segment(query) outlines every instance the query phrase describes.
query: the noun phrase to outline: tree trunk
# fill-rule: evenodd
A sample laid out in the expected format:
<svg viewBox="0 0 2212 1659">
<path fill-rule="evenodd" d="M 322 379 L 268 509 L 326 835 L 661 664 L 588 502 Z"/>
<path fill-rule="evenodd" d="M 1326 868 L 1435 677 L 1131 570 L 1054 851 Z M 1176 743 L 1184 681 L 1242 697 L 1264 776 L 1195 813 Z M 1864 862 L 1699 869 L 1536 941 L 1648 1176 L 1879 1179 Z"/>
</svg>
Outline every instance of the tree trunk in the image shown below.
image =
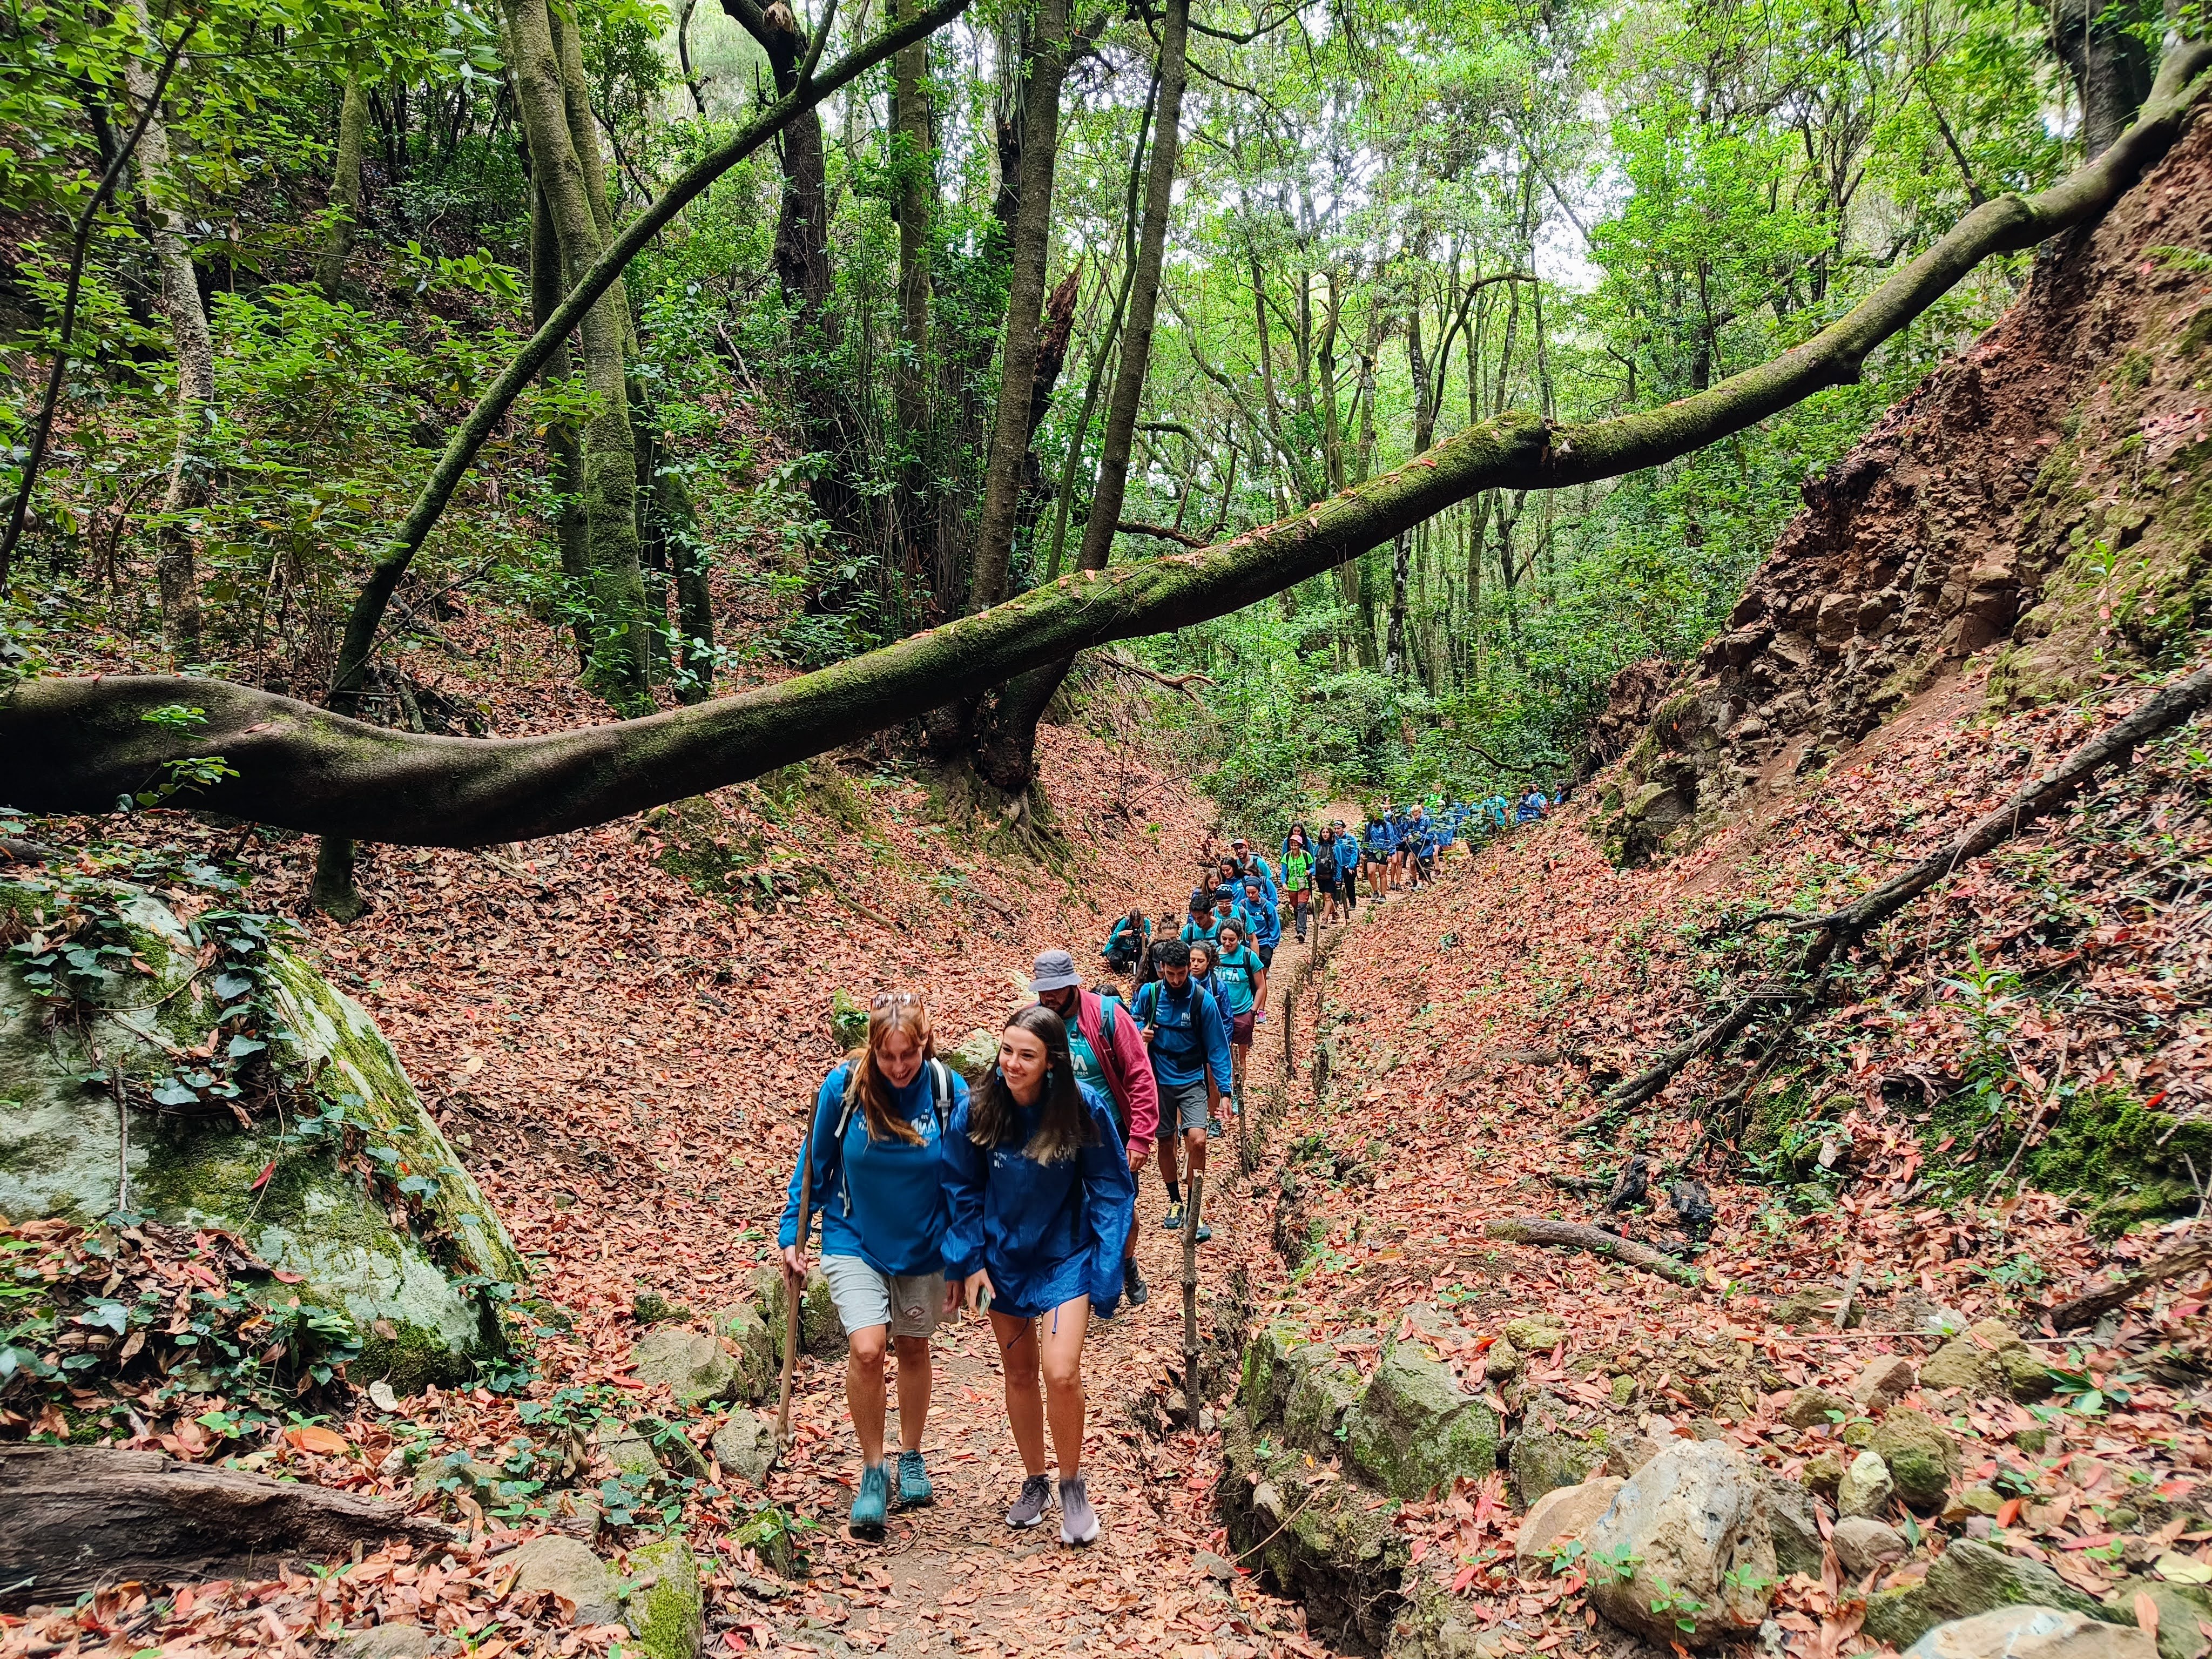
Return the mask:
<svg viewBox="0 0 2212 1659">
<path fill-rule="evenodd" d="M 968 611 L 988 609 L 1006 597 L 1030 430 L 1029 422 L 1038 345 L 1038 325 L 1045 296 L 1054 173 L 1059 141 L 1060 100 L 1067 58 L 1068 13 L 1066 0 L 1039 0 L 1028 59 L 1019 178 L 996 424 L 988 463 L 981 518 L 977 534 Z"/>
<path fill-rule="evenodd" d="M 368 118 L 367 96 L 358 74 L 348 76 L 343 90 L 338 136 L 329 204 L 334 211 L 318 259 L 316 281 L 326 297 L 337 297 L 361 217 L 362 155 Z"/>
<path fill-rule="evenodd" d="M 1167 0 L 1158 63 L 1159 86 L 1157 121 L 1134 279 L 1120 361 L 1108 406 L 1102 457 L 1079 562 L 1080 569 L 1103 570 L 1109 561 L 1115 526 L 1121 515 L 1133 440 L 1149 364 L 1161 279 L 1162 262 L 1179 155 L 1180 112 L 1185 85 L 1188 0 Z"/>
<path fill-rule="evenodd" d="M 555 526 L 561 567 L 568 586 L 568 599 L 575 609 L 574 625 L 578 647 L 580 672 L 589 668 L 591 629 L 586 610 L 591 585 L 590 543 L 582 497 L 582 450 L 576 428 L 566 419 L 548 422 L 545 437 L 551 462 L 551 481 L 558 501 Z M 534 325 L 541 328 L 560 302 L 564 289 L 559 246 L 544 191 L 536 184 L 533 174 L 531 258 L 532 303 Z M 572 372 L 571 356 L 565 338 L 550 355 L 538 379 L 544 383 L 565 381 Z"/>
<path fill-rule="evenodd" d="M 2151 89 L 2153 62 L 2146 46 L 2122 21 L 2106 17 L 2103 0 L 2057 0 L 2052 9 L 2053 46 L 2069 74 L 2083 109 L 2081 132 L 2085 161 L 2100 156 L 2127 127 Z"/>
<path fill-rule="evenodd" d="M 684 0 L 678 16 L 676 40 L 681 76 L 689 91 L 697 114 L 703 117 L 708 113 L 702 78 L 693 66 L 688 46 L 688 29 L 698 0 Z"/>
<path fill-rule="evenodd" d="M 586 530 L 590 588 L 589 680 L 616 705 L 637 712 L 648 703 L 647 619 L 635 511 L 636 444 L 630 417 L 625 350 L 632 329 L 624 284 L 618 278 L 585 315 L 581 329 L 584 374 L 592 404 L 583 433 L 580 496 Z M 544 192 L 567 289 L 599 258 L 609 226 L 593 122 L 568 64 L 581 65 L 573 43 L 558 38 L 545 0 L 501 0 L 514 61 L 516 100 L 532 157 L 534 185 Z M 574 125 L 581 104 L 582 132 Z"/>
<path fill-rule="evenodd" d="M 811 486 L 812 501 L 836 538 L 857 549 L 867 544 L 866 505 L 854 483 L 855 425 L 840 380 L 842 331 L 832 302 L 834 274 L 829 252 L 829 216 L 824 143 L 819 113 L 810 106 L 785 130 L 781 157 L 783 185 L 774 252 L 780 291 L 787 311 L 793 385 L 807 448 L 830 459 Z M 751 0 L 722 0 L 723 10 L 752 34 L 769 57 L 776 91 L 787 96 L 794 89 L 809 42 L 788 5 L 775 0 L 763 10 Z"/>
<path fill-rule="evenodd" d="M 216 417 L 212 340 L 186 237 L 186 220 L 175 201 L 166 122 L 157 111 L 145 125 L 135 156 L 149 216 L 150 242 L 160 277 L 161 307 L 168 322 L 177 362 L 176 434 L 156 541 L 156 577 L 167 652 L 179 664 L 195 661 L 203 654 L 194 544 L 181 517 L 206 504 L 210 494 L 210 465 L 204 442 Z M 144 52 L 126 56 L 125 75 L 127 94 L 140 111 L 154 98 L 153 62 L 161 57 L 162 46 L 144 0 L 129 0 Z"/>
<path fill-rule="evenodd" d="M 910 472 L 918 463 L 921 435 L 926 426 L 930 290 L 928 239 L 935 197 L 932 117 L 927 87 L 928 48 L 926 40 L 904 49 L 892 58 L 892 132 L 895 204 L 899 235 L 899 303 L 902 356 L 894 371 L 895 404 Z M 916 9 L 915 0 L 907 0 L 906 10 Z"/>
<path fill-rule="evenodd" d="M 1388 635 L 1384 652 L 1383 672 L 1387 678 L 1397 678 L 1403 666 L 1407 639 L 1409 540 L 1407 533 L 1401 532 L 1393 542 L 1391 560 L 1392 595 L 1388 623 Z"/>
</svg>

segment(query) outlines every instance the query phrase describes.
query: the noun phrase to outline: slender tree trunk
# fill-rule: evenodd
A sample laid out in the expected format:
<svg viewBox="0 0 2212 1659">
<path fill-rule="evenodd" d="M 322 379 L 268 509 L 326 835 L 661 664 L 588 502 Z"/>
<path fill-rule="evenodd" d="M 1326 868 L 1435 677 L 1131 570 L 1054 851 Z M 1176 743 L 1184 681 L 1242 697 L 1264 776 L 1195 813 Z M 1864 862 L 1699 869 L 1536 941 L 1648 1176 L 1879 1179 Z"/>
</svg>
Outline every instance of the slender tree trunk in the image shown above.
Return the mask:
<svg viewBox="0 0 2212 1659">
<path fill-rule="evenodd" d="M 1320 380 L 1324 482 L 1332 495 L 1346 488 L 1341 422 L 1337 398 L 1335 345 L 1339 334 L 1341 301 L 1336 273 L 1327 273 L 1328 307 L 1319 351 Z"/>
<path fill-rule="evenodd" d="M 2142 40 L 2122 21 L 2106 18 L 2103 0 L 2057 0 L 2051 12 L 2054 48 L 2070 75 L 2082 106 L 2081 138 L 2085 160 L 2098 157 L 2124 131 L 2152 88 L 2152 57 Z"/>
<path fill-rule="evenodd" d="M 988 609 L 1006 597 L 1026 456 L 1040 319 L 1045 296 L 1054 172 L 1059 143 L 1060 98 L 1067 59 L 1068 13 L 1066 0 L 1039 0 L 1028 60 L 1018 202 L 1015 222 L 997 418 L 988 466 L 968 610 Z"/>
<path fill-rule="evenodd" d="M 328 227 L 317 265 L 317 283 L 326 296 L 337 297 L 362 209 L 362 167 L 368 116 L 367 94 L 357 74 L 349 76 L 343 88 L 330 205 L 335 211 Z"/>
<path fill-rule="evenodd" d="M 698 0 L 683 0 L 678 20 L 677 43 L 681 76 L 690 95 L 696 113 L 703 118 L 708 111 L 702 88 L 702 80 L 693 66 L 688 46 L 688 29 Z"/>
<path fill-rule="evenodd" d="M 581 496 L 591 586 L 590 678 L 596 689 L 621 706 L 638 709 L 647 702 L 648 665 L 645 604 L 635 508 L 636 445 L 630 415 L 625 351 L 632 330 L 624 283 L 617 279 L 586 314 L 581 329 L 584 374 L 592 404 L 582 435 Z M 546 0 L 502 0 L 514 62 L 517 103 L 532 157 L 534 183 L 542 191 L 561 258 L 564 292 L 597 259 L 605 244 L 608 214 L 588 104 L 563 68 L 574 55 L 556 35 Z M 581 100 L 584 131 L 573 123 Z"/>
<path fill-rule="evenodd" d="M 203 653 L 194 544 L 180 517 L 206 504 L 210 495 L 210 466 L 205 442 L 216 416 L 212 339 L 188 245 L 185 216 L 175 202 L 166 121 L 157 111 L 147 123 L 134 155 L 149 215 L 149 237 L 160 279 L 161 309 L 168 322 L 177 362 L 176 434 L 156 542 L 156 578 L 167 649 L 178 664 L 197 661 Z M 143 51 L 125 58 L 125 86 L 131 100 L 141 111 L 154 98 L 154 72 L 149 64 L 161 55 L 161 45 L 144 0 L 129 0 Z"/>
<path fill-rule="evenodd" d="M 1080 569 L 1098 570 L 1107 568 L 1125 495 L 1133 438 L 1147 373 L 1156 319 L 1164 246 L 1179 155 L 1180 112 L 1185 85 L 1188 0 L 1167 0 L 1158 58 L 1159 91 L 1157 119 L 1134 283 L 1121 358 L 1109 403 L 1101 462 L 1079 563 Z"/>
<path fill-rule="evenodd" d="M 1383 673 L 1395 680 L 1401 674 L 1406 652 L 1408 586 L 1409 536 L 1402 532 L 1393 540 L 1391 554 L 1392 595 L 1388 623 L 1388 635 L 1384 651 Z"/>
<path fill-rule="evenodd" d="M 561 565 L 571 603 L 579 607 L 574 618 L 580 672 L 589 667 L 591 630 L 585 608 L 591 586 L 590 538 L 582 501 L 582 447 L 575 426 L 564 419 L 549 422 L 546 430 L 552 483 L 557 499 L 556 535 Z M 531 257 L 532 299 L 534 326 L 542 326 L 559 304 L 563 292 L 559 246 L 544 190 L 536 184 L 533 172 Z M 574 368 L 565 340 L 550 356 L 539 377 L 542 383 L 566 381 Z"/>
</svg>

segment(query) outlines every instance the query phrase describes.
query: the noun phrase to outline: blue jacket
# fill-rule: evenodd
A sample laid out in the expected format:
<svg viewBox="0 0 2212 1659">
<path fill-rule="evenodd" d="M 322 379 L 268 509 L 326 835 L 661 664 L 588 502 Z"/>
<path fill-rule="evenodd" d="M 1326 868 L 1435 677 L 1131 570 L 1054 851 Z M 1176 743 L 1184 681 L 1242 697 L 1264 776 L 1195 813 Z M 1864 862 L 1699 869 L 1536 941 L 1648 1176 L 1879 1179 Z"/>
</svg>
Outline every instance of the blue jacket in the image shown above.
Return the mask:
<svg viewBox="0 0 2212 1659">
<path fill-rule="evenodd" d="M 1109 957 L 1115 952 L 1117 943 L 1132 933 L 1127 916 L 1124 915 L 1115 924 L 1101 952 L 1102 957 Z M 1141 939 L 1147 940 L 1152 937 L 1152 921 L 1148 917 L 1144 920 Z M 1139 948 L 1139 939 L 1132 939 L 1127 942 L 1132 949 Z"/>
<path fill-rule="evenodd" d="M 936 1114 L 930 1066 L 925 1065 L 910 1085 L 892 1093 L 892 1109 L 921 1133 L 920 1146 L 896 1139 L 872 1141 L 858 1102 L 841 1145 L 835 1132 L 842 1110 L 848 1066 L 842 1063 L 830 1073 L 818 1092 L 814 1117 L 809 1208 L 821 1215 L 821 1254 L 857 1256 L 887 1275 L 915 1275 L 938 1273 L 943 1266 L 942 1242 L 947 1221 L 945 1144 Z M 779 1229 L 779 1246 L 793 1244 L 798 1235 L 799 1171 L 795 1163 Z M 957 1073 L 950 1074 L 951 1116 L 957 1120 L 968 1098 L 967 1083 Z"/>
<path fill-rule="evenodd" d="M 1255 853 L 1250 860 L 1251 872 L 1259 877 L 1261 883 L 1263 894 L 1270 904 L 1279 904 L 1280 901 L 1280 890 L 1276 871 L 1264 857 Z"/>
<path fill-rule="evenodd" d="M 1168 989 L 1164 980 L 1152 981 L 1139 990 L 1133 1009 L 1140 1024 L 1156 1028 L 1150 1047 L 1156 1080 L 1169 1086 L 1199 1082 L 1210 1072 L 1220 1090 L 1230 1090 L 1232 1079 L 1226 1024 L 1218 1005 L 1208 993 L 1193 985 L 1179 996 Z"/>
<path fill-rule="evenodd" d="M 1018 1146 L 982 1148 L 968 1138 L 969 1101 L 964 1097 L 952 1116 L 946 1159 L 950 1219 L 942 1246 L 947 1277 L 963 1278 L 986 1269 L 998 1294 L 994 1307 L 1015 1317 L 1039 1317 L 1079 1296 L 1088 1295 L 1095 1315 L 1111 1316 L 1123 1292 L 1123 1250 L 1133 1220 L 1134 1185 L 1109 1102 L 1103 1090 L 1083 1091 L 1093 1141 L 1059 1164 L 1040 1164 Z M 1035 1113 L 1023 1112 L 1018 1116 L 1024 1133 L 1034 1127 Z"/>
<path fill-rule="evenodd" d="M 1370 856 L 1386 857 L 1397 849 L 1398 839 L 1395 826 L 1387 820 L 1370 820 L 1364 829 L 1364 842 Z"/>
<path fill-rule="evenodd" d="M 1281 933 L 1279 910 L 1277 905 L 1263 898 L 1255 903 L 1249 896 L 1241 906 L 1250 937 L 1250 943 L 1255 946 L 1272 946 L 1279 942 Z"/>
</svg>

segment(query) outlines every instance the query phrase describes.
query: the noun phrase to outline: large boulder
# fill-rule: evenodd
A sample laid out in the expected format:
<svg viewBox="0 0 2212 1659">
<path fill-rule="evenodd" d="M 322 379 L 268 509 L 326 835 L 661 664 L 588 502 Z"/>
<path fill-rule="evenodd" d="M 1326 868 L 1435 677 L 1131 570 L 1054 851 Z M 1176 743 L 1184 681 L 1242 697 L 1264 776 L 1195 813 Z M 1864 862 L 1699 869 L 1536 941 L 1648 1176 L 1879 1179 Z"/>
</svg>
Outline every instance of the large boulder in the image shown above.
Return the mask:
<svg viewBox="0 0 2212 1659">
<path fill-rule="evenodd" d="M 699 1565 L 690 1547 L 679 1538 L 651 1541 L 630 1552 L 625 1565 L 630 1585 L 624 1608 L 627 1622 L 650 1659 L 697 1659 L 703 1634 L 703 1597 Z"/>
<path fill-rule="evenodd" d="M 1291 1444 L 1326 1457 L 1340 1450 L 1339 1437 L 1347 1413 L 1360 1400 L 1363 1381 L 1355 1369 L 1334 1360 L 1308 1358 L 1283 1409 L 1284 1435 Z"/>
<path fill-rule="evenodd" d="M 1925 1633 L 1910 1648 L 1906 1659 L 2157 1659 L 2158 1650 L 2148 1632 L 2093 1620 L 2076 1612 L 2025 1604 L 1998 1609 L 1941 1625 Z"/>
<path fill-rule="evenodd" d="M 463 1280 L 521 1281 L 524 1262 L 368 1014 L 288 946 L 272 918 L 243 923 L 208 912 L 188 927 L 162 900 L 129 884 L 80 883 L 67 899 L 32 875 L 0 879 L 0 911 L 46 918 L 70 906 L 94 919 L 72 943 L 117 942 L 148 969 L 68 979 L 69 1016 L 26 981 L 20 958 L 0 966 L 0 1211 L 20 1220 L 55 1216 L 94 1223 L 117 1209 L 118 1167 L 128 1167 L 131 1209 L 174 1226 L 230 1231 L 271 1267 L 301 1277 L 283 1294 L 344 1316 L 362 1344 L 348 1372 L 357 1382 L 387 1378 L 398 1391 L 468 1380 L 504 1346 L 495 1304 Z M 233 1010 L 252 999 L 263 1004 L 264 1060 L 296 1103 L 285 1112 L 256 1110 L 243 1127 L 219 1096 L 192 1103 L 193 1050 L 240 1040 Z M 313 1129 L 301 1133 L 302 1106 L 313 1099 Z M 94 1073 L 112 1073 L 117 1084 L 85 1082 Z M 118 1123 L 116 1088 L 131 1103 Z M 158 1096 L 182 1109 L 151 1109 Z"/>
<path fill-rule="evenodd" d="M 1759 1471 L 1724 1442 L 1681 1442 L 1663 1450 L 1631 1477 L 1588 1534 L 1591 1601 L 1604 1617 L 1660 1644 L 1704 1646 L 1754 1630 L 1765 1616 L 1777 1577 L 1768 1487 Z"/>
<path fill-rule="evenodd" d="M 1978 1397 L 2006 1396 L 2021 1400 L 2039 1400 L 2051 1392 L 2052 1382 L 2047 1368 L 2035 1358 L 2016 1331 L 1999 1320 L 1981 1321 L 1944 1345 L 1919 1368 L 1919 1382 L 1923 1389 L 1942 1390 L 1963 1388 Z"/>
<path fill-rule="evenodd" d="M 1416 1500 L 1436 1488 L 1448 1488 L 1460 1475 L 1477 1480 L 1496 1469 L 1499 1421 L 1491 1408 L 1462 1389 L 1446 1365 L 1421 1346 L 1418 1336 L 1401 1341 L 1394 1337 L 1386 1343 L 1375 1373 L 1346 1419 L 1346 1445 L 1353 1465 L 1382 1490 L 1402 1500 Z"/>
<path fill-rule="evenodd" d="M 1964 1465 L 1959 1443 L 1950 1432 L 1926 1413 L 1908 1408 L 1893 1408 L 1875 1428 L 1868 1449 L 1881 1457 L 1894 1482 L 1898 1495 L 1910 1506 L 1928 1512 L 1942 1507 Z"/>
<path fill-rule="evenodd" d="M 738 1391 L 738 1368 L 715 1338 L 681 1328 L 665 1327 L 654 1329 L 639 1340 L 633 1350 L 635 1376 L 641 1382 L 669 1387 L 678 1407 L 687 1411 L 734 1398 Z"/>
<path fill-rule="evenodd" d="M 1237 1396 L 1253 1423 L 1263 1423 L 1281 1418 L 1304 1369 L 1304 1350 L 1310 1346 L 1300 1333 L 1287 1327 L 1271 1325 L 1261 1329 L 1245 1345 Z"/>
<path fill-rule="evenodd" d="M 1547 1393 L 1539 1395 L 1524 1407 L 1522 1431 L 1512 1440 L 1507 1460 L 1519 1501 L 1526 1508 L 1553 1490 L 1582 1484 L 1607 1456 L 1606 1449 L 1558 1426 L 1568 1419 L 1570 1408 L 1555 1396 Z"/>
<path fill-rule="evenodd" d="M 1863 1628 L 1869 1638 L 1904 1649 L 1936 1626 L 2006 1607 L 2028 1606 L 2054 1608 L 2095 1618 L 2118 1619 L 2065 1583 L 2051 1569 L 1972 1540 L 1954 1540 L 1931 1565 L 1921 1583 L 1875 1593 L 1868 1601 Z"/>
<path fill-rule="evenodd" d="M 1771 1534 L 1778 1575 L 1785 1577 L 1796 1572 L 1819 1578 L 1824 1564 L 1825 1545 L 1815 1504 L 1810 1493 L 1801 1483 L 1771 1470 L 1761 1469 L 1768 1491 Z"/>
</svg>

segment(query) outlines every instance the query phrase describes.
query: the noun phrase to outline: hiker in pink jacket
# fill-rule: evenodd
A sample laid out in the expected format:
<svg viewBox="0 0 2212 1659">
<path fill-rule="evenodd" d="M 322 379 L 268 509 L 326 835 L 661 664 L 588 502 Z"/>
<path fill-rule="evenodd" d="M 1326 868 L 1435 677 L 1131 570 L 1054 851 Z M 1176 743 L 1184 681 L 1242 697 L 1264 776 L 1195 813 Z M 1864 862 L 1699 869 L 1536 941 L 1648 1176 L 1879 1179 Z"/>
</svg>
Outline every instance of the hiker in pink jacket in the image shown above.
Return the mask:
<svg viewBox="0 0 2212 1659">
<path fill-rule="evenodd" d="M 1117 998 L 1104 998 L 1084 988 L 1071 953 L 1060 948 L 1042 951 L 1036 959 L 1031 987 L 1039 1002 L 1065 1021 L 1079 1082 L 1094 1082 L 1111 1097 L 1133 1180 L 1150 1157 L 1158 1133 L 1158 1095 L 1150 1055 L 1137 1021 Z M 1148 1300 L 1149 1289 L 1134 1261 L 1137 1229 L 1131 1227 L 1125 1255 L 1125 1297 L 1133 1306 Z"/>
</svg>

